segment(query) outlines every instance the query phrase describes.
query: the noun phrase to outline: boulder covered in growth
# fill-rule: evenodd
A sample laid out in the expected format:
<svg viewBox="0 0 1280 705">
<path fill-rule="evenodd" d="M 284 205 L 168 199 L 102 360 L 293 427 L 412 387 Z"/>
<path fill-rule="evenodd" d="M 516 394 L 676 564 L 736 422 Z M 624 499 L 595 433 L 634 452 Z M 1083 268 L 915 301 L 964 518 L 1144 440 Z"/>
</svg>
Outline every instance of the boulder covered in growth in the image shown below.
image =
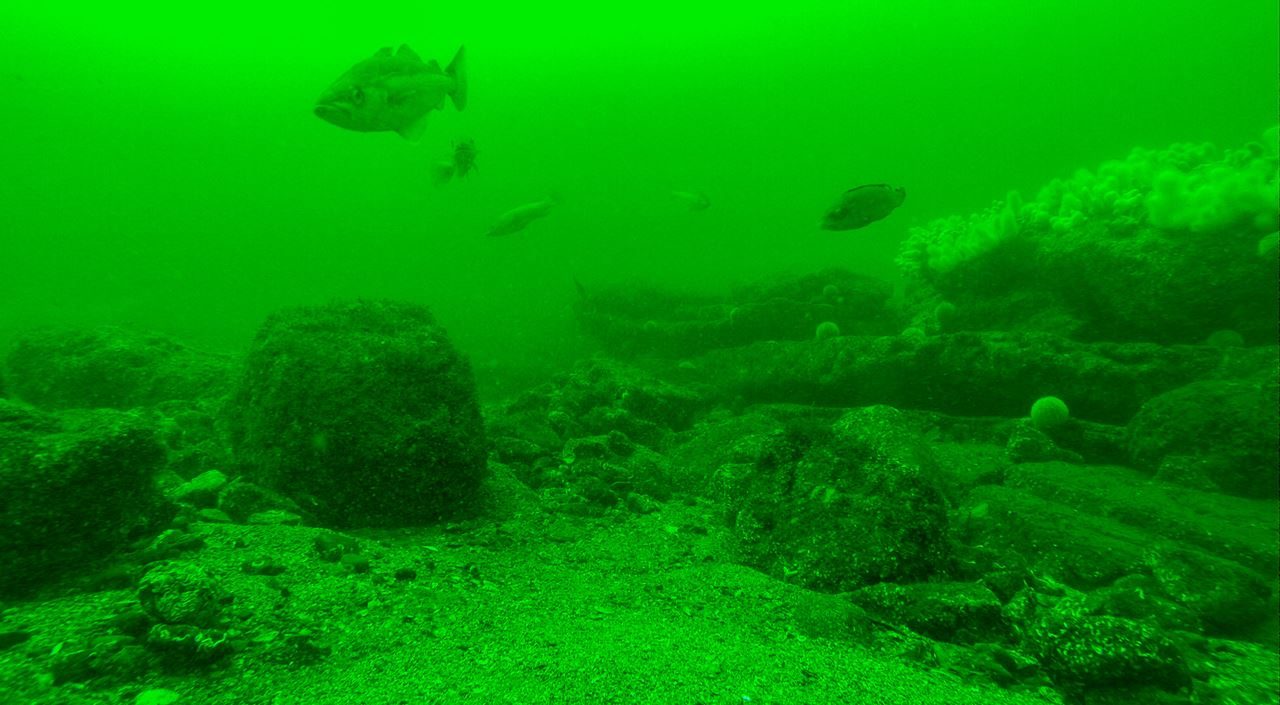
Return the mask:
<svg viewBox="0 0 1280 705">
<path fill-rule="evenodd" d="M 361 301 L 283 310 L 271 316 L 262 327 L 248 355 L 244 371 L 227 407 L 226 420 L 236 463 L 247 478 L 296 500 L 323 522 L 338 526 L 388 526 L 420 524 L 469 513 L 486 469 L 486 445 L 471 369 L 425 307 L 386 301 Z"/>
<path fill-rule="evenodd" d="M 714 351 L 693 361 L 712 396 L 755 403 L 800 403 L 844 407 L 885 404 L 900 408 L 928 409 L 954 415 L 1022 417 L 1037 398 L 1060 394 L 1074 418 L 1113 424 L 1127 423 L 1149 398 L 1200 379 L 1253 376 L 1275 365 L 1275 347 L 1254 347 L 1226 351 L 1208 346 L 1164 346 L 1147 343 L 1086 343 L 1044 333 L 961 332 L 941 335 L 849 336 L 813 342 L 762 342 L 739 348 Z"/>
<path fill-rule="evenodd" d="M 26 595 L 61 576 L 82 571 L 160 525 L 165 519 L 164 503 L 152 478 L 165 461 L 165 451 L 152 428 L 135 414 L 109 410 L 81 411 L 54 416 L 11 401 L 0 400 L 0 566 L 0 598 Z"/>
<path fill-rule="evenodd" d="M 101 327 L 89 330 L 51 330 L 34 332 L 20 339 L 7 358 L 8 377 L 12 394 L 36 406 L 47 409 L 90 408 L 132 409 L 170 401 L 217 398 L 225 394 L 231 381 L 232 360 L 227 356 L 195 350 L 159 334 L 146 334 L 115 327 Z"/>
<path fill-rule="evenodd" d="M 918 301 L 917 319 L 927 318 L 941 299 L 949 305 L 950 330 L 1013 330 L 1054 332 L 1079 339 L 1197 344 L 1224 330 L 1247 345 L 1266 345 L 1275 341 L 1278 262 L 1275 245 L 1280 223 L 1275 206 L 1280 195 L 1276 128 L 1260 141 L 1229 150 L 1206 144 L 1177 144 L 1161 150 L 1136 149 L 1125 159 L 1110 161 L 1048 184 L 1026 203 L 1016 192 L 982 212 L 940 219 L 912 230 L 904 244 L 899 262 Z"/>
<path fill-rule="evenodd" d="M 893 287 L 888 282 L 840 269 L 829 269 L 813 274 L 780 278 L 737 288 L 726 297 L 696 296 L 628 286 L 583 293 L 576 310 L 582 329 L 610 353 L 625 356 L 686 357 L 716 349 L 739 346 L 762 340 L 805 340 L 814 338 L 820 325 L 839 334 L 881 335 L 894 332 L 900 327 L 889 305 Z"/>
<path fill-rule="evenodd" d="M 772 433 L 752 452 L 744 448 L 737 462 L 726 463 L 717 469 L 711 488 L 734 535 L 739 560 L 777 578 L 824 592 L 845 592 L 883 582 L 920 582 L 947 576 L 951 566 L 946 503 L 934 479 L 938 474 L 935 458 L 901 412 L 890 407 L 880 406 L 851 410 L 833 424 L 819 417 L 789 419 L 781 432 Z"/>
<path fill-rule="evenodd" d="M 1128 426 L 1130 452 L 1135 466 L 1153 471 L 1167 481 L 1259 499 L 1274 498 L 1280 471 L 1280 388 L 1274 372 L 1243 379 L 1198 381 L 1164 393 L 1147 401 Z"/>
</svg>

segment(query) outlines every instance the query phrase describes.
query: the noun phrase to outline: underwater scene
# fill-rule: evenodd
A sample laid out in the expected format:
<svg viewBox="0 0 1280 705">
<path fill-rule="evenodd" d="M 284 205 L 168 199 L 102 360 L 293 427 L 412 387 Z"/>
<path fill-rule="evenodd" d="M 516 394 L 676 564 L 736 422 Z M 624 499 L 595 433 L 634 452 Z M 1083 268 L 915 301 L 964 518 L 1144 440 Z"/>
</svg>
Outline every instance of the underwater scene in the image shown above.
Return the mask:
<svg viewBox="0 0 1280 705">
<path fill-rule="evenodd" d="M 0 705 L 1244 705 L 1280 703 L 1280 8 L 1274 0 L 1119 2 L 1104 0 L 737 3 L 228 3 L 4 3 L 0 23 Z"/>
</svg>

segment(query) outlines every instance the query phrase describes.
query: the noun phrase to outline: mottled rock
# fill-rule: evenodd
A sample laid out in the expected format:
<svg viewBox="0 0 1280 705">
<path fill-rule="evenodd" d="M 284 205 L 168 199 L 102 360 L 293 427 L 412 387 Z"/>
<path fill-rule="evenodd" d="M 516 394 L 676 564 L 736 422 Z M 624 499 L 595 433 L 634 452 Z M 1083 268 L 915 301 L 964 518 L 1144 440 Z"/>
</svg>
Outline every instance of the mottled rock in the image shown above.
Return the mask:
<svg viewBox="0 0 1280 705">
<path fill-rule="evenodd" d="M 227 392 L 231 378 L 231 357 L 195 350 L 159 334 L 145 334 L 114 327 L 103 327 L 85 331 L 42 331 L 29 334 L 20 340 L 7 359 L 12 394 L 36 406 L 47 409 L 92 408 L 130 409 L 172 400 L 190 400 L 219 397 Z"/>
<path fill-rule="evenodd" d="M 227 483 L 228 479 L 225 474 L 217 470 L 208 470 L 177 487 L 169 494 L 174 500 L 191 504 L 203 508 L 213 507 L 217 500 L 218 494 Z"/>
<path fill-rule="evenodd" d="M 1171 480 L 1192 484 L 1182 471 L 1188 458 L 1194 460 L 1202 478 L 1223 491 L 1245 497 L 1275 498 L 1280 474 L 1280 385 L 1274 373 L 1241 380 L 1210 380 L 1195 382 L 1164 393 L 1146 402 L 1129 425 L 1129 449 L 1135 465 L 1161 474 Z M 1174 466 L 1173 472 L 1165 472 L 1166 462 Z"/>
<path fill-rule="evenodd" d="M 999 599 L 989 588 L 977 583 L 932 582 L 932 583 L 905 584 L 881 583 L 862 588 L 849 594 L 849 599 L 872 614 L 892 624 L 904 626 L 919 634 L 941 641 L 964 644 L 1001 641 L 1007 639 L 1010 633 Z"/>
<path fill-rule="evenodd" d="M 154 430 L 136 415 L 107 409 L 56 416 L 48 415 L 12 401 L 0 400 L 0 519 L 0 596 L 22 595 L 64 574 L 83 570 L 157 528 L 169 515 L 152 479 L 164 461 L 164 448 L 157 442 Z"/>
<path fill-rule="evenodd" d="M 392 526 L 425 523 L 475 511 L 474 500 L 486 470 L 486 446 L 470 368 L 426 308 L 404 303 L 364 301 L 284 310 L 268 318 L 247 355 L 245 371 L 228 407 L 228 427 L 237 463 L 248 479 L 295 498 L 306 498 L 320 522 L 342 526 Z"/>
<path fill-rule="evenodd" d="M 162 561 L 151 566 L 139 581 L 138 600 L 145 613 L 154 620 L 166 624 L 185 624 L 200 627 L 216 626 L 220 622 L 222 593 L 213 577 L 204 569 L 195 563 L 186 561 Z"/>
<path fill-rule="evenodd" d="M 697 360 L 704 381 L 719 399 L 761 403 L 799 403 L 843 407 L 884 404 L 900 408 L 925 409 L 960 416 L 1023 417 L 1031 401 L 1051 393 L 1063 397 L 1077 419 L 1125 425 L 1149 398 L 1200 379 L 1254 374 L 1274 366 L 1276 348 L 1252 348 L 1230 351 L 1198 346 L 1163 346 L 1145 343 L 1083 343 L 1048 334 L 968 333 L 929 336 L 845 336 L 818 342 L 762 342 L 740 348 L 714 351 Z"/>
<path fill-rule="evenodd" d="M 903 414 L 885 406 L 850 411 L 834 424 L 791 422 L 754 463 L 730 463 L 718 469 L 712 491 L 720 500 L 738 542 L 740 560 L 772 575 L 821 591 L 846 591 L 883 581 L 916 582 L 947 573 L 950 558 L 945 502 L 933 479 L 937 474 L 927 447 L 907 426 Z"/>
</svg>

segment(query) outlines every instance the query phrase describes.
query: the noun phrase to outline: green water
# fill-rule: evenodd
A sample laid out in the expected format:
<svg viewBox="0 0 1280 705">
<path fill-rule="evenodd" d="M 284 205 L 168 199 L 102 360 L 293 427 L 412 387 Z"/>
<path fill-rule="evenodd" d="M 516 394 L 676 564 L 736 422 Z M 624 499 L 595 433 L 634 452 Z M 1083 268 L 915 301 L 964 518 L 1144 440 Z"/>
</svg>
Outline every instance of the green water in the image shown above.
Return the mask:
<svg viewBox="0 0 1280 705">
<path fill-rule="evenodd" d="M 717 4 L 700 9 L 666 1 L 616 9 L 582 5 L 384 3 L 375 7 L 242 3 L 184 9 L 165 3 L 125 3 L 123 7 L 7 3 L 0 14 L 0 344 L 34 325 L 118 323 L 165 332 L 206 348 L 240 350 L 269 310 L 338 297 L 385 296 L 430 304 L 480 375 L 555 366 L 580 352 L 570 310 L 576 277 L 588 290 L 632 280 L 712 293 L 769 274 L 838 266 L 893 278 L 895 253 L 909 226 L 983 206 L 1014 188 L 1031 192 L 1047 181 L 1141 146 L 1192 140 L 1236 144 L 1255 138 L 1276 119 L 1277 7 L 1269 0 L 1145 3 L 1051 0 L 1046 2 Z M 462 43 L 470 53 L 471 103 L 465 112 L 434 112 L 424 140 L 415 145 L 391 133 L 365 134 L 339 130 L 312 115 L 313 100 L 345 69 L 381 47 L 402 43 L 444 63 Z M 833 234 L 815 228 L 823 211 L 846 188 L 876 181 L 905 185 L 908 201 L 893 217 L 866 230 Z M 482 235 L 499 213 L 553 191 L 564 201 L 556 214 L 515 237 L 489 240 Z M 465 182 L 433 187 L 429 167 L 463 137 L 476 139 L 479 171 Z M 670 189 L 705 191 L 712 208 L 689 214 L 668 199 Z"/>
</svg>

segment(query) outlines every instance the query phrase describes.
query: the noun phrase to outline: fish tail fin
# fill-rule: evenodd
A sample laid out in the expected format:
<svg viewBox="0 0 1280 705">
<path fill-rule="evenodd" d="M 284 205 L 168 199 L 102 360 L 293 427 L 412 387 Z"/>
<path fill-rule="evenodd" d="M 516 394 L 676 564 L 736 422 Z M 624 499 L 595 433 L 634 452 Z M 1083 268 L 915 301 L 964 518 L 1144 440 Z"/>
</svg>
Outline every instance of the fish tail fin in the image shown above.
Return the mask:
<svg viewBox="0 0 1280 705">
<path fill-rule="evenodd" d="M 465 46 L 460 46 L 444 73 L 454 79 L 454 86 L 449 94 L 456 109 L 460 111 L 465 109 L 467 102 L 467 89 L 468 89 Z"/>
</svg>

